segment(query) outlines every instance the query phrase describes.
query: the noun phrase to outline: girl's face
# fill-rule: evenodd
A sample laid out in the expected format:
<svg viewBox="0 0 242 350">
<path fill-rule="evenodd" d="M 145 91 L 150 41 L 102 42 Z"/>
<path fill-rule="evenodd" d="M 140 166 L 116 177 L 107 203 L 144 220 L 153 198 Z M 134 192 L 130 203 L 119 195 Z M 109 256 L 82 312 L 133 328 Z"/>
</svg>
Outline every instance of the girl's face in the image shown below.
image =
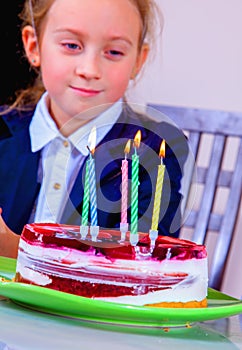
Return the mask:
<svg viewBox="0 0 242 350">
<path fill-rule="evenodd" d="M 40 65 L 44 84 L 49 94 L 51 113 L 59 126 L 63 124 L 75 115 L 92 107 L 114 103 L 123 96 L 130 80 L 138 73 L 144 62 L 148 51 L 147 47 L 143 46 L 141 50 L 138 49 L 141 30 L 141 20 L 137 10 L 130 0 L 55 0 L 43 24 L 41 36 L 39 43 L 39 51 L 29 52 L 31 35 L 25 41 L 25 47 L 29 60 L 34 54 L 35 62 Z"/>
</svg>

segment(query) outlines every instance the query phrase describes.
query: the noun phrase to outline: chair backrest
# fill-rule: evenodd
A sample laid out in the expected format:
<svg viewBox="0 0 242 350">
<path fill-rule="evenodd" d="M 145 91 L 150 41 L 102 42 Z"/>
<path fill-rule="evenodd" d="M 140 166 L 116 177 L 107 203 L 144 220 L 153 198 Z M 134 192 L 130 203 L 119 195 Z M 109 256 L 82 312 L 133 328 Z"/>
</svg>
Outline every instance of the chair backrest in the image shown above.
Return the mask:
<svg viewBox="0 0 242 350">
<path fill-rule="evenodd" d="M 225 270 L 238 216 L 241 201 L 242 179 L 242 113 L 228 112 L 221 111 L 168 106 L 153 104 L 149 104 L 148 108 L 155 108 L 164 114 L 174 122 L 188 136 L 188 140 L 195 159 L 196 167 L 196 175 L 193 179 L 191 187 L 195 185 L 197 194 L 199 201 L 191 206 L 191 201 L 187 200 L 185 213 L 189 213 L 182 227 L 182 235 L 188 229 L 192 230 L 191 239 L 198 243 L 207 245 L 211 234 L 213 234 L 213 250 L 209 259 L 209 286 L 216 289 L 220 290 L 222 285 L 223 277 Z"/>
</svg>

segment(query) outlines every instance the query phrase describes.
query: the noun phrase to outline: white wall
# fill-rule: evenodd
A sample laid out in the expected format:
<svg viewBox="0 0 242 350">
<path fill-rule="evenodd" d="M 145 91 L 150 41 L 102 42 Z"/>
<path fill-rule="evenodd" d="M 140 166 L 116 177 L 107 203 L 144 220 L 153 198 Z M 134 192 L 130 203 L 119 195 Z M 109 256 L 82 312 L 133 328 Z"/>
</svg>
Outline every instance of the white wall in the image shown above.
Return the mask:
<svg viewBox="0 0 242 350">
<path fill-rule="evenodd" d="M 153 61 L 145 69 L 142 77 L 135 88 L 129 92 L 129 101 L 143 105 L 149 102 L 172 105 L 203 108 L 242 112 L 242 0 L 156 0 L 162 9 L 165 21 L 163 36 L 158 38 L 158 48 Z M 242 234 L 240 229 L 242 222 L 241 218 L 233 245 L 233 252 L 229 262 L 229 267 L 226 273 L 223 291 L 236 297 L 242 297 Z"/>
<path fill-rule="evenodd" d="M 179 105 L 236 111 L 242 111 L 242 16 L 242 0 L 156 0 L 164 12 L 165 24 L 162 38 L 158 38 L 159 48 L 152 63 L 145 68 L 144 75 L 132 96 L 133 101 L 142 103 L 143 101 L 156 102 L 167 104 Z"/>
</svg>

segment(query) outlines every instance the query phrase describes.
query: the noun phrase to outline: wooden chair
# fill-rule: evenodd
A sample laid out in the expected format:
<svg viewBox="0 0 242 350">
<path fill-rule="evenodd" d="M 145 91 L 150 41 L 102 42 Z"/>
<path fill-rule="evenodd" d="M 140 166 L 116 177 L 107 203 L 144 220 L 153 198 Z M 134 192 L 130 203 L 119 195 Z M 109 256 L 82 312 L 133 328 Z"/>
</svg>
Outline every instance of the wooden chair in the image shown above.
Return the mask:
<svg viewBox="0 0 242 350">
<path fill-rule="evenodd" d="M 180 127 L 188 137 L 190 146 L 195 159 L 196 169 L 196 175 L 190 186 L 190 196 L 185 204 L 185 216 L 188 215 L 182 227 L 181 235 L 186 234 L 187 230 L 192 230 L 190 238 L 198 243 L 207 245 L 212 236 L 213 247 L 213 251 L 209 253 L 209 286 L 221 291 L 222 282 L 235 229 L 239 211 L 241 199 L 242 181 L 242 113 L 235 113 L 212 110 L 208 110 L 180 107 L 176 107 L 161 105 L 149 104 L 147 107 L 149 112 L 153 108 L 161 112 L 173 121 Z M 191 189 L 196 185 L 196 196 L 200 198 L 191 205 Z"/>
</svg>

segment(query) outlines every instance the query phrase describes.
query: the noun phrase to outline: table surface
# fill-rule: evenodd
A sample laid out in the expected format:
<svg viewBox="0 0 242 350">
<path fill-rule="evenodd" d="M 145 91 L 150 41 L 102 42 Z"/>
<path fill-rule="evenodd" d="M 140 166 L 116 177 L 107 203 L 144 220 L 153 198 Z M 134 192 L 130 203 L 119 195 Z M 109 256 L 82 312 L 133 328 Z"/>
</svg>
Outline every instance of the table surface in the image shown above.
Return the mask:
<svg viewBox="0 0 242 350">
<path fill-rule="evenodd" d="M 161 328 L 149 329 L 136 329 L 132 328 L 124 330 L 98 323 L 93 323 L 51 315 L 28 309 L 26 307 L 18 305 L 6 298 L 1 298 L 0 303 L 0 350 L 12 350 L 29 349 L 33 350 L 44 349 L 56 349 L 60 350 L 69 349 L 77 349 L 94 350 L 95 348 L 109 350 L 151 350 L 161 349 L 166 347 L 170 350 L 175 349 L 206 349 L 242 349 L 242 315 L 217 320 L 194 324 L 189 327 L 181 327 L 165 329 Z"/>
</svg>

